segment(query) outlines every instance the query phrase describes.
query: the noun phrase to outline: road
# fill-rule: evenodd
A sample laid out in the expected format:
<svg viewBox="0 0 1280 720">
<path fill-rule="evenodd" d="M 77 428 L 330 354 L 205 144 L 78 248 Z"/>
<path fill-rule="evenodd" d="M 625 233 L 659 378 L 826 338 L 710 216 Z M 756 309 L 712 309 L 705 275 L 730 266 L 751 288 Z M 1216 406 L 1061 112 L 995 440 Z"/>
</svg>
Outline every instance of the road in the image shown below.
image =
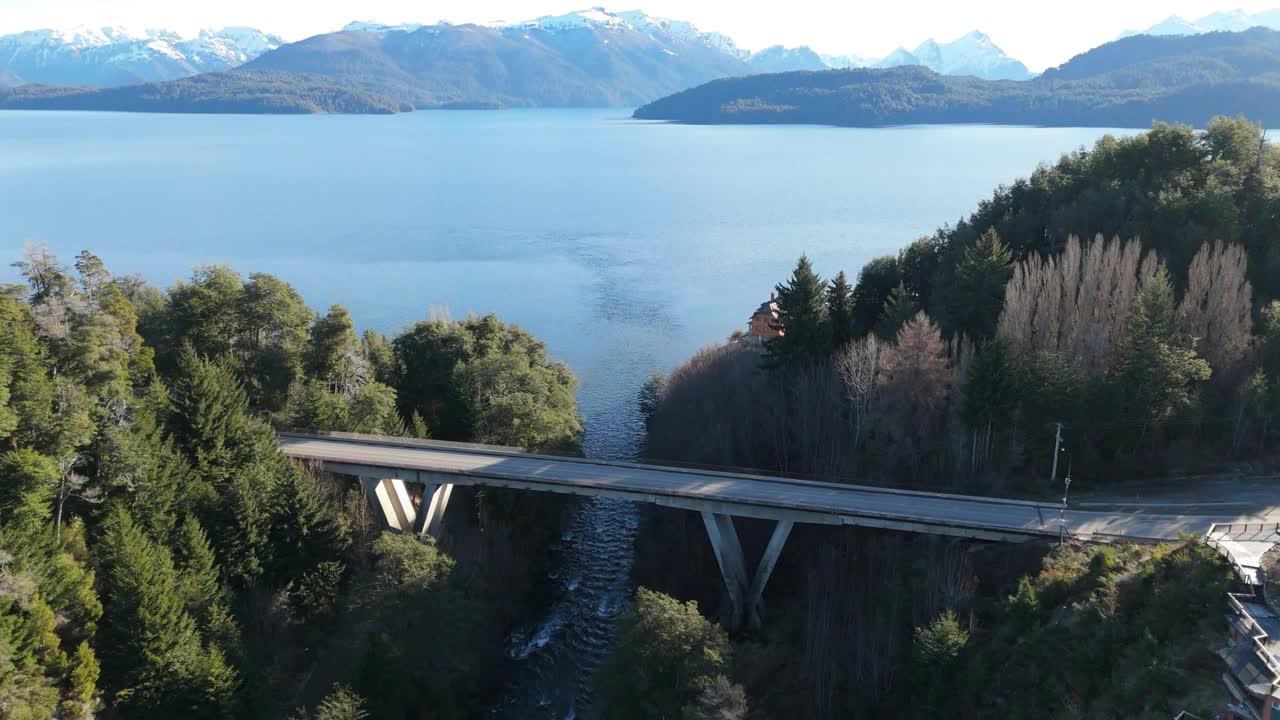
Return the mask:
<svg viewBox="0 0 1280 720">
<path fill-rule="evenodd" d="M 1062 524 L 1058 505 L 1014 500 L 816 482 L 751 475 L 527 454 L 516 451 L 424 441 L 361 438 L 354 436 L 314 436 L 283 433 L 278 437 L 282 451 L 293 458 L 323 463 L 331 471 L 423 482 L 494 486 L 593 496 L 608 496 L 692 510 L 797 522 L 853 525 L 997 540 L 1022 540 L 1038 537 L 1057 537 L 1063 524 L 1067 532 L 1081 539 L 1172 540 L 1186 533 L 1203 534 L 1214 524 L 1260 522 L 1264 519 L 1240 513 L 1240 508 L 1224 508 L 1216 513 L 1179 514 L 1175 511 L 1148 512 L 1140 507 L 1106 510 L 1067 510 Z"/>
</svg>

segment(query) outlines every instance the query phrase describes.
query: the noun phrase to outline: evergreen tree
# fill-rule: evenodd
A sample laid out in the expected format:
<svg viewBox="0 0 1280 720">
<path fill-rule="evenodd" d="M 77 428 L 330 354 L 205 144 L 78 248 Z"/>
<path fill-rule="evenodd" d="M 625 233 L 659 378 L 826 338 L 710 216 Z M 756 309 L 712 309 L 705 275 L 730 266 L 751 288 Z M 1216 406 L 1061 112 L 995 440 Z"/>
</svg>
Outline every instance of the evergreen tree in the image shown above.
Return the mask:
<svg viewBox="0 0 1280 720">
<path fill-rule="evenodd" d="M 1182 345 L 1177 337 L 1177 313 L 1172 287 L 1167 273 L 1162 267 L 1140 290 L 1131 313 L 1126 338 L 1113 379 L 1124 417 L 1143 422 L 1143 428 L 1160 425 L 1191 406 L 1196 401 L 1195 384 L 1208 379 L 1211 373 L 1208 363 L 1198 356 L 1193 346 Z"/>
<path fill-rule="evenodd" d="M 71 666 L 68 686 L 61 707 L 63 717 L 67 720 L 86 720 L 93 717 L 97 704 L 97 684 L 100 674 L 100 666 L 93 650 L 87 641 L 82 641 L 77 648 L 75 655 L 71 659 Z"/>
<path fill-rule="evenodd" d="M 316 709 L 314 720 L 363 720 L 370 716 L 365 709 L 365 700 L 344 686 L 337 686 L 332 693 L 326 697 Z"/>
<path fill-rule="evenodd" d="M 596 683 L 600 695 L 603 717 L 610 720 L 680 717 L 686 705 L 695 705 L 705 684 L 726 671 L 730 660 L 730 646 L 725 631 L 707 620 L 698 611 L 696 603 L 682 603 L 668 596 L 640 587 L 630 607 L 619 616 L 615 650 L 597 670 Z"/>
<path fill-rule="evenodd" d="M 315 478 L 296 465 L 290 464 L 272 494 L 270 513 L 270 538 L 273 555 L 273 572 L 284 581 L 296 579 L 322 562 L 337 560 L 348 545 L 348 536 L 333 504 L 322 492 Z"/>
<path fill-rule="evenodd" d="M 191 460 L 197 475 L 204 481 L 218 485 L 225 481 L 232 470 L 240 465 L 238 454 L 246 440 L 248 404 L 247 396 L 234 375 L 222 365 L 198 355 L 188 346 L 181 353 L 171 398 L 174 439 Z"/>
<path fill-rule="evenodd" d="M 397 374 L 395 356 L 391 344 L 384 335 L 372 330 L 366 330 L 361 337 L 361 353 L 369 368 L 370 378 L 389 386 L 395 386 Z"/>
<path fill-rule="evenodd" d="M 947 326 L 952 333 L 963 333 L 972 338 L 984 339 L 993 336 L 1005 298 L 1005 288 L 1013 274 L 1013 253 L 994 229 L 987 229 L 974 244 L 966 249 L 955 270 L 955 283 L 947 305 L 949 322 Z"/>
<path fill-rule="evenodd" d="M 8 293 L 0 293 L 0 371 L 0 381 L 4 381 L 4 405 L 0 407 L 0 440 L 7 438 L 7 446 L 29 446 L 40 448 L 47 447 L 46 439 L 52 434 L 51 427 L 54 423 L 53 406 L 54 391 L 45 350 L 37 340 L 35 321 L 28 304 Z"/>
<path fill-rule="evenodd" d="M 178 529 L 174 550 L 174 558 L 178 575 L 177 591 L 186 610 L 203 625 L 207 625 L 210 608 L 221 599 L 220 572 L 214 552 L 207 535 L 194 516 L 187 514 Z"/>
<path fill-rule="evenodd" d="M 872 331 L 880 318 L 886 301 L 897 287 L 903 284 L 902 273 L 895 256 L 881 256 L 870 261 L 861 269 L 853 291 L 853 305 L 855 320 L 855 336 L 862 336 Z"/>
<path fill-rule="evenodd" d="M 11 523 L 16 527 L 33 528 L 46 525 L 53 516 L 53 502 L 60 475 L 57 465 L 49 458 L 28 448 L 21 448 L 0 455 L 0 517 L 6 525 Z"/>
<path fill-rule="evenodd" d="M 349 430 L 353 432 L 382 435 L 401 436 L 405 434 L 405 427 L 397 409 L 397 401 L 395 389 L 376 381 L 363 384 L 350 402 L 349 419 Z"/>
<path fill-rule="evenodd" d="M 167 550 L 147 538 L 124 510 L 116 507 L 106 519 L 102 553 L 107 572 L 108 597 L 104 617 L 104 647 L 110 650 L 107 679 L 120 709 L 132 718 L 169 718 L 181 713 L 184 717 L 211 718 L 222 716 L 229 707 L 235 687 L 235 675 L 218 650 L 203 647 L 195 622 L 183 606 L 178 573 Z"/>
<path fill-rule="evenodd" d="M 827 316 L 829 321 L 832 345 L 833 350 L 839 350 L 849 343 L 855 337 L 854 314 L 852 290 L 847 281 L 844 272 L 840 271 L 830 283 L 827 292 Z"/>
<path fill-rule="evenodd" d="M 304 369 L 309 376 L 325 383 L 330 391 L 347 396 L 353 395 L 361 385 L 369 380 L 370 371 L 354 329 L 354 324 L 347 310 L 339 305 L 333 305 L 325 316 L 318 319 L 311 328 L 309 342 L 304 359 Z"/>
<path fill-rule="evenodd" d="M 808 257 L 801 255 L 789 280 L 784 284 L 776 286 L 776 298 L 782 335 L 770 341 L 767 346 L 768 363 L 773 368 L 826 359 L 830 351 L 830 327 L 827 316 L 825 283 L 814 271 Z"/>
<path fill-rule="evenodd" d="M 879 339 L 889 342 L 893 342 L 901 329 L 916 316 L 919 310 L 914 300 L 904 286 L 900 284 L 890 295 L 883 305 L 883 310 L 874 327 L 874 333 Z"/>
</svg>

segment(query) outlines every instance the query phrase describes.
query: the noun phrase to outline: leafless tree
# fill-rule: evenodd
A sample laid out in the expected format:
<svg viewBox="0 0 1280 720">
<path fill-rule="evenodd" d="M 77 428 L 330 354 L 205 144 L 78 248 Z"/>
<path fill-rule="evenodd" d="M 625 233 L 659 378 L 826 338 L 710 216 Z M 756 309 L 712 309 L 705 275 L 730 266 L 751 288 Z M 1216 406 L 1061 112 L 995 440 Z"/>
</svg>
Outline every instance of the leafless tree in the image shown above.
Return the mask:
<svg viewBox="0 0 1280 720">
<path fill-rule="evenodd" d="M 1155 275 L 1159 262 L 1153 250 L 1143 255 L 1140 240 L 1121 241 L 1117 238 L 1107 241 L 1100 236 L 1086 245 L 1072 235 L 1060 256 L 1032 256 L 1017 265 L 1006 289 L 1005 306 L 997 325 L 997 335 L 1009 343 L 1016 356 L 1025 358 L 1036 352 L 1059 353 L 1094 378 L 1109 369 L 1115 351 L 1124 339 L 1129 310 L 1143 283 Z"/>
<path fill-rule="evenodd" d="M 1216 376 L 1222 376 L 1247 356 L 1252 337 L 1252 287 L 1247 278 L 1247 256 L 1242 246 L 1215 241 L 1204 245 L 1192 260 L 1188 274 L 1187 288 L 1178 310 L 1179 330 L 1187 336 L 1198 339 L 1197 349 L 1210 364 Z"/>
<path fill-rule="evenodd" d="M 883 350 L 882 344 L 874 334 L 869 334 L 864 338 L 853 341 L 837 352 L 834 362 L 843 382 L 849 403 L 851 420 L 853 427 L 853 442 L 855 447 L 860 446 L 868 423 L 876 405 L 879 392 Z"/>
</svg>

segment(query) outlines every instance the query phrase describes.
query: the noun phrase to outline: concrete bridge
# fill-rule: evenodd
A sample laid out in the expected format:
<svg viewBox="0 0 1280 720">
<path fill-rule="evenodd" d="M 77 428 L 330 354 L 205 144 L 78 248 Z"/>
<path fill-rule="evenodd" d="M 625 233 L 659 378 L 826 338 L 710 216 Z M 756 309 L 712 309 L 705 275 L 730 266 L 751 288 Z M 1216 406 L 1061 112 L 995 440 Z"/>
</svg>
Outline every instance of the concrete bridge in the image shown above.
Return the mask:
<svg viewBox="0 0 1280 720">
<path fill-rule="evenodd" d="M 765 476 L 530 454 L 519 450 L 462 444 L 340 434 L 310 435 L 283 433 L 278 436 L 282 452 L 292 457 L 321 464 L 327 471 L 359 477 L 380 520 L 393 530 L 439 536 L 453 485 L 473 485 L 590 496 L 605 496 L 700 512 L 727 588 L 732 625 L 760 622 L 763 591 L 794 523 L 859 526 L 996 541 L 1018 542 L 1036 538 L 1056 538 L 1065 533 L 1077 539 L 1152 542 L 1177 539 L 1184 534 L 1204 535 L 1214 524 L 1244 523 L 1250 519 L 1227 514 L 1184 515 L 1148 513 L 1137 507 L 1111 511 L 1062 510 L 1058 504 L 819 482 Z M 737 516 L 775 521 L 773 534 L 753 574 L 749 573 L 733 520 Z"/>
</svg>

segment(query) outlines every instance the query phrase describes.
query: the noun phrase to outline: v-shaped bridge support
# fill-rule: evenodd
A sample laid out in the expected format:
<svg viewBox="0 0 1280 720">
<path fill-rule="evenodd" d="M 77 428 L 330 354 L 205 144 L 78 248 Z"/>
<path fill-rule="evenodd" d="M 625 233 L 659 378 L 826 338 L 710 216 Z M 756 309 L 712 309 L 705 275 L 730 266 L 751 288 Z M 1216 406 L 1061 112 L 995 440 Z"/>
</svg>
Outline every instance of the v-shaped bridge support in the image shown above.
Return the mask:
<svg viewBox="0 0 1280 720">
<path fill-rule="evenodd" d="M 701 514 L 725 584 L 730 610 L 727 624 L 732 631 L 742 627 L 744 619 L 753 630 L 761 628 L 763 613 L 763 592 L 794 523 L 786 520 L 778 521 L 753 576 L 748 575 L 744 556 L 731 515 L 703 511 Z"/>
<path fill-rule="evenodd" d="M 442 531 L 443 519 L 453 488 L 452 484 L 421 483 L 422 493 L 420 505 L 415 506 L 404 481 L 397 478 L 380 478 L 362 475 L 361 482 L 374 511 L 385 528 L 401 532 L 414 532 L 439 538 Z"/>
</svg>

